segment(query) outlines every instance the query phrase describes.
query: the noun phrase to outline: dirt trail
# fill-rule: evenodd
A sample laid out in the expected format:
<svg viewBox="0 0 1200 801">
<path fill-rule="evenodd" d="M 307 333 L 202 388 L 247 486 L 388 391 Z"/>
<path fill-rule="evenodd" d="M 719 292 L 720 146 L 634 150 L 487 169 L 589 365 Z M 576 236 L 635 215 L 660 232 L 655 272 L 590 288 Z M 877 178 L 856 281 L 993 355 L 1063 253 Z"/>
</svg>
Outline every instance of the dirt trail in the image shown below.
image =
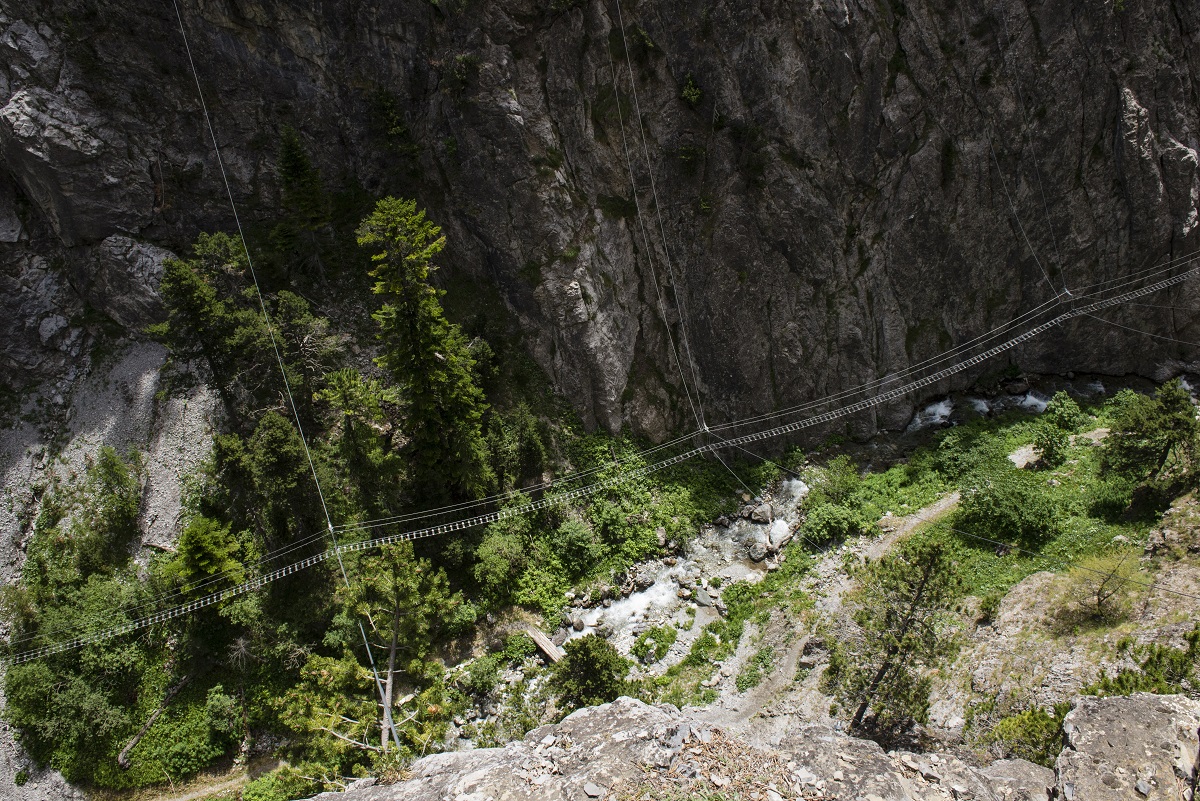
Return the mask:
<svg viewBox="0 0 1200 801">
<path fill-rule="evenodd" d="M 834 614 L 840 612 L 844 595 L 853 588 L 854 583 L 841 566 L 848 554 L 856 559 L 877 560 L 889 551 L 895 542 L 914 531 L 920 526 L 941 516 L 955 507 L 960 499 L 959 491 L 955 491 L 909 515 L 885 517 L 879 522 L 884 528 L 883 534 L 875 538 L 862 538 L 847 544 L 843 551 L 828 551 L 819 560 L 813 571 L 817 578 L 812 588 L 818 591 L 817 609 L 827 614 Z"/>
<path fill-rule="evenodd" d="M 744 729 L 755 718 L 773 708 L 791 686 L 800 656 L 811 635 L 806 632 L 787 641 L 787 633 L 797 633 L 790 629 L 790 620 L 772 621 L 760 640 L 750 637 L 744 639 L 734 657 L 727 661 L 726 665 L 734 668 L 731 675 L 722 679 L 722 697 L 706 710 L 705 719 L 720 727 L 732 730 Z M 769 673 L 760 684 L 744 693 L 737 693 L 735 676 L 764 645 L 770 645 L 775 649 L 776 657 Z"/>
<path fill-rule="evenodd" d="M 197 799 L 208 798 L 219 795 L 224 792 L 236 790 L 245 786 L 249 780 L 248 776 L 242 775 L 219 783 L 199 787 L 181 795 L 163 795 L 158 797 L 157 801 L 197 801 Z"/>
<path fill-rule="evenodd" d="M 720 698 L 705 710 L 705 720 L 727 729 L 750 733 L 750 722 L 757 718 L 781 716 L 794 712 L 801 700 L 797 696 L 806 692 L 795 680 L 800 659 L 813 634 L 810 628 L 800 632 L 796 627 L 803 624 L 790 615 L 775 615 L 760 637 L 751 626 L 747 629 L 736 652 L 724 663 L 718 688 L 721 692 Z M 849 553 L 856 559 L 866 558 L 877 559 L 884 555 L 896 541 L 954 508 L 959 501 L 959 492 L 953 492 L 909 515 L 884 517 L 880 522 L 884 529 L 882 536 L 853 540 L 840 549 L 827 551 L 818 558 L 809 590 L 819 595 L 816 609 L 825 615 L 840 613 L 843 598 L 855 585 L 842 566 Z M 767 645 L 775 650 L 774 664 L 770 672 L 759 685 L 743 693 L 736 690 L 736 677 L 759 650 Z M 766 731 L 773 727 L 756 722 L 754 729 Z"/>
</svg>

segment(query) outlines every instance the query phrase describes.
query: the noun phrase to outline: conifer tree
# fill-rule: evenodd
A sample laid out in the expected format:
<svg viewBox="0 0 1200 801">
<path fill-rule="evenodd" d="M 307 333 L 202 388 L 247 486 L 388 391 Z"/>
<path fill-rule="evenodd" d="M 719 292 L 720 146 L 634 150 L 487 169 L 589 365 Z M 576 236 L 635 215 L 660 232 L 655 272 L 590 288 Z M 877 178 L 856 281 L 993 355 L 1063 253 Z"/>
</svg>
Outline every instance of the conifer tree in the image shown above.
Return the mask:
<svg viewBox="0 0 1200 801">
<path fill-rule="evenodd" d="M 1140 480 L 1158 481 L 1173 469 L 1180 474 L 1186 474 L 1193 469 L 1200 444 L 1200 426 L 1190 394 L 1178 379 L 1163 384 L 1154 398 L 1126 391 L 1118 394 L 1119 408 L 1102 453 L 1102 468 Z"/>
<path fill-rule="evenodd" d="M 416 559 L 410 542 L 383 546 L 379 552 L 364 557 L 357 567 L 355 580 L 344 593 L 345 604 L 355 615 L 369 622 L 375 634 L 384 639 L 379 644 L 387 659 L 380 665 L 384 696 L 384 708 L 396 713 L 398 683 L 402 676 L 413 683 L 420 684 L 427 669 L 426 661 L 439 636 L 461 623 L 464 606 L 461 594 L 451 593 L 445 572 L 435 569 L 428 561 Z M 388 749 L 388 727 L 381 712 L 382 748 Z"/>
<path fill-rule="evenodd" d="M 841 645 L 832 654 L 826 682 L 846 711 L 853 709 L 851 729 L 863 729 L 868 720 L 876 734 L 885 737 L 904 732 L 913 722 L 924 723 L 928 716 L 930 680 L 926 674 L 948 653 L 952 643 L 944 630 L 944 615 L 956 594 L 959 584 L 943 544 L 937 542 L 909 540 L 866 571 L 860 606 L 855 618 L 864 635 L 858 648 Z"/>
<path fill-rule="evenodd" d="M 388 197 L 378 202 L 375 211 L 364 220 L 357 232 L 359 244 L 372 250 L 374 290 L 385 302 L 373 316 L 377 322 L 384 353 L 376 360 L 400 385 L 408 407 L 404 423 L 411 489 L 425 503 L 480 496 L 490 478 L 481 421 L 487 406 L 473 374 L 474 362 L 460 328 L 446 320 L 439 301 L 440 292 L 428 283 L 435 266 L 433 260 L 446 246 L 440 228 L 427 219 L 424 210 L 418 210 L 414 201 Z"/>
</svg>

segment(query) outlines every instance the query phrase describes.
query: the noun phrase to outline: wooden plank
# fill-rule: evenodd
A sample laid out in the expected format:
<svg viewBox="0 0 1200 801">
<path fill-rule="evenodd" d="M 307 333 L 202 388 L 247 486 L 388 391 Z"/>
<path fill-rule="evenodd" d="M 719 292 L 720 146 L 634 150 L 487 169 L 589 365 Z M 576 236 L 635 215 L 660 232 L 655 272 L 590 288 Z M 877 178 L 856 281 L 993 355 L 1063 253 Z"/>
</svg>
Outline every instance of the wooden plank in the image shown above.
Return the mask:
<svg viewBox="0 0 1200 801">
<path fill-rule="evenodd" d="M 565 652 L 553 643 L 547 635 L 535 627 L 529 626 L 526 630 L 539 648 L 551 662 L 557 663 L 565 656 Z"/>
</svg>

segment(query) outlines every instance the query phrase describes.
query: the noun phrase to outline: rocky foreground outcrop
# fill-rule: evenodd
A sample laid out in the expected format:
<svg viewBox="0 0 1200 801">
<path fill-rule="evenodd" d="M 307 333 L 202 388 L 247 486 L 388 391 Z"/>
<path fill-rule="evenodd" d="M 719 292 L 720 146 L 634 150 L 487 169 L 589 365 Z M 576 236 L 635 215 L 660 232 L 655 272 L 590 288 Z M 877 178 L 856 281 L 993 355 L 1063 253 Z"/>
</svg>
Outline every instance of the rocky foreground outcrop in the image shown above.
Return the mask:
<svg viewBox="0 0 1200 801">
<path fill-rule="evenodd" d="M 327 793 L 318 798 L 352 801 L 476 801 L 656 798 L 690 791 L 766 799 L 813 798 L 865 801 L 932 801 L 949 798 L 976 801 L 1101 801 L 1138 798 L 1191 801 L 1197 783 L 1200 703 L 1181 696 L 1140 694 L 1125 698 L 1081 698 L 1066 720 L 1064 749 L 1055 772 L 1022 760 L 1002 760 L 980 768 L 951 755 L 886 752 L 873 742 L 853 738 L 826 728 L 799 723 L 770 749 L 752 747 L 669 705 L 652 706 L 627 698 L 574 713 L 559 724 L 535 729 L 522 740 L 500 748 L 438 754 L 416 761 L 406 782 L 372 787 L 367 779 L 343 794 Z"/>
</svg>

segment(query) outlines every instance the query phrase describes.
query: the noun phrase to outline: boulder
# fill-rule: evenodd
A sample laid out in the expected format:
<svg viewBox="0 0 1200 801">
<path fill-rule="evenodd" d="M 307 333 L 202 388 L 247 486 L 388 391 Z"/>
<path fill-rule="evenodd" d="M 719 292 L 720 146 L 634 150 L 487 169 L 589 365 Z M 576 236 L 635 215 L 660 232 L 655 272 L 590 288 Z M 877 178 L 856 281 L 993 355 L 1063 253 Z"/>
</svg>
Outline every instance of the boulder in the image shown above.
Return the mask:
<svg viewBox="0 0 1200 801">
<path fill-rule="evenodd" d="M 164 261 L 176 257 L 171 251 L 137 242 L 129 237 L 114 235 L 105 239 L 95 250 L 96 260 L 87 271 L 76 270 L 76 284 L 93 307 L 104 310 L 114 321 L 130 329 L 139 330 L 166 317 L 159 290 Z"/>
<path fill-rule="evenodd" d="M 1066 745 L 1057 760 L 1058 798 L 1068 801 L 1114 801 L 1138 798 L 1160 801 L 1180 799 L 1180 780 L 1185 786 L 1197 776 L 1199 752 L 1200 703 L 1179 695 L 1160 696 L 1147 693 L 1138 693 L 1128 697 L 1081 697 L 1063 721 Z"/>
<path fill-rule="evenodd" d="M 769 541 L 770 547 L 774 550 L 778 550 L 784 546 L 792 537 L 792 530 L 786 520 L 776 519 L 772 524 L 769 530 Z"/>
<path fill-rule="evenodd" d="M 1009 801 L 1042 801 L 1051 797 L 1055 783 L 1055 773 L 1051 769 L 1019 759 L 1004 759 L 992 763 L 979 771 L 991 784 L 1001 797 Z"/>
<path fill-rule="evenodd" d="M 621 697 L 614 702 L 577 711 L 558 724 L 540 727 L 506 747 L 435 754 L 413 762 L 407 780 L 390 786 L 354 787 L 343 794 L 321 796 L 336 801 L 439 801 L 445 798 L 508 801 L 560 801 L 594 798 L 641 798 L 648 783 L 658 777 L 692 797 L 710 791 L 707 781 L 717 787 L 767 781 L 760 772 L 764 765 L 776 765 L 779 797 L 800 797 L 780 784 L 791 783 L 806 796 L 841 801 L 927 801 L 956 798 L 977 801 L 1021 801 L 1022 796 L 1001 790 L 1002 779 L 945 754 L 887 754 L 874 742 L 853 738 L 826 727 L 803 725 L 770 742 L 748 744 L 666 704 L 653 706 Z M 1010 760 L 999 774 L 1035 777 L 1017 780 L 1035 785 L 1053 774 L 1044 769 Z M 689 778 L 707 782 L 701 786 L 675 783 Z M 756 797 L 768 800 L 776 797 L 761 791 Z"/>
<path fill-rule="evenodd" d="M 774 519 L 772 507 L 768 504 L 764 503 L 753 508 L 750 515 L 752 522 L 763 524 L 770 523 Z"/>
</svg>

